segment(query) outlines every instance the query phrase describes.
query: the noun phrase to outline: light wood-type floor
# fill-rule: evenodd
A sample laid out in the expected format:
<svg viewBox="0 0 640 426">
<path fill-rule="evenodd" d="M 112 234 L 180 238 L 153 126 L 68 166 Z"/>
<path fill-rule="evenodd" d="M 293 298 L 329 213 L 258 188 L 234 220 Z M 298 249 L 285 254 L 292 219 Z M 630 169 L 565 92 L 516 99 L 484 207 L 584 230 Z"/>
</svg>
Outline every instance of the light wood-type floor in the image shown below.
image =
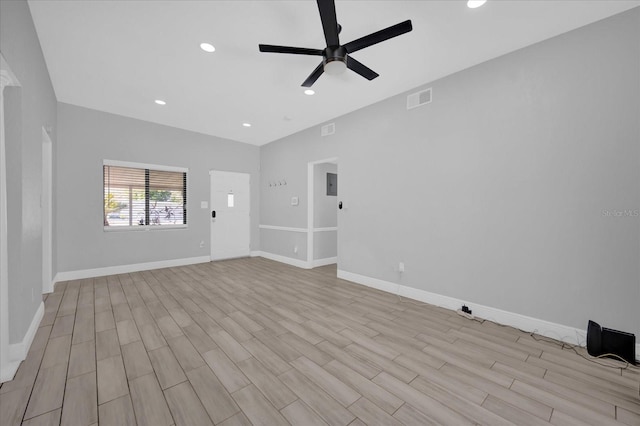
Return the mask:
<svg viewBox="0 0 640 426">
<path fill-rule="evenodd" d="M 337 279 L 335 265 L 305 271 L 257 257 L 59 283 L 45 301 L 45 314 L 26 361 L 22 364 L 15 379 L 0 388 L 0 425 L 49 425 L 208 425 L 354 425 L 504 424 L 537 425 L 614 424 L 640 425 L 639 370 L 599 366 L 552 342 L 542 341 L 515 329 L 470 320 L 451 312 Z M 614 361 L 598 361 L 608 365 L 623 365 Z"/>
</svg>

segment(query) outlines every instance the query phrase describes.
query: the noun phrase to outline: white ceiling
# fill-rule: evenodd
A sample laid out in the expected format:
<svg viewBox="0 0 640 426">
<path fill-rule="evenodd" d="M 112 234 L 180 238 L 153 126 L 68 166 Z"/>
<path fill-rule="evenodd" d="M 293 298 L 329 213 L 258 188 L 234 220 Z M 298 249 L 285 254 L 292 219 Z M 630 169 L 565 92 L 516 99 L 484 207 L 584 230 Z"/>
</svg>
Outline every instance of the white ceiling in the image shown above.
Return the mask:
<svg viewBox="0 0 640 426">
<path fill-rule="evenodd" d="M 407 19 L 413 20 L 414 31 L 355 53 L 354 57 L 381 75 L 371 82 L 349 71 L 340 76 L 322 75 L 314 86 L 315 96 L 305 96 L 300 85 L 320 61 L 320 57 L 264 53 L 258 52 L 258 43 L 324 48 L 325 44 L 316 3 L 311 0 L 285 1 L 82 1 L 30 0 L 29 4 L 56 94 L 59 101 L 257 145 L 262 145 L 479 63 L 640 5 L 640 1 L 594 0 L 518 1 L 490 0 L 479 9 L 468 9 L 465 1 L 336 1 L 338 21 L 343 27 L 340 40 L 344 43 Z M 208 55 L 199 48 L 200 42 L 211 42 L 217 51 Z M 167 106 L 156 106 L 154 99 L 165 99 Z M 243 122 L 251 122 L 252 128 L 242 127 Z"/>
</svg>

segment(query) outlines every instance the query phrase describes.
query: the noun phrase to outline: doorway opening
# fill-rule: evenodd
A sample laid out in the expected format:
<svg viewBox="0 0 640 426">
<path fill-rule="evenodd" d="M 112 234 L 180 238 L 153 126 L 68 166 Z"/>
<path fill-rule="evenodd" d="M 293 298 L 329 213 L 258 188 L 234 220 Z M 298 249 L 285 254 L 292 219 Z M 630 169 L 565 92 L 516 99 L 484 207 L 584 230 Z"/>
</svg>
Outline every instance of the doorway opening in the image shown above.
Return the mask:
<svg viewBox="0 0 640 426">
<path fill-rule="evenodd" d="M 210 206 L 211 210 L 210 243 L 211 250 L 210 254 L 211 260 L 218 260 L 242 257 L 248 257 L 250 253 L 250 175 L 246 173 L 219 171 L 210 171 Z"/>
<path fill-rule="evenodd" d="M 311 268 L 337 263 L 338 255 L 338 197 L 339 191 L 338 180 L 338 159 L 334 157 L 308 163 L 308 216 L 307 261 Z"/>
</svg>

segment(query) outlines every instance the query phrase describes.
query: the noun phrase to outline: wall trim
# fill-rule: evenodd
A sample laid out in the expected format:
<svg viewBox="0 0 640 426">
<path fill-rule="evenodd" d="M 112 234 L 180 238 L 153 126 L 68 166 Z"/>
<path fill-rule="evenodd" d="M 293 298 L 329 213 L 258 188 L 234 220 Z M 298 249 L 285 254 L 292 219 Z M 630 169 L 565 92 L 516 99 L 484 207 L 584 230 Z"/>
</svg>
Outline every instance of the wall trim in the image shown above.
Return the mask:
<svg viewBox="0 0 640 426">
<path fill-rule="evenodd" d="M 26 359 L 28 353 L 44 314 L 45 309 L 44 302 L 41 302 L 24 337 L 21 342 L 10 344 L 9 343 L 8 352 L 9 363 L 3 363 L 0 373 L 0 382 L 2 383 L 13 379 L 21 362 Z"/>
<path fill-rule="evenodd" d="M 535 318 L 487 306 L 471 303 L 467 301 L 422 290 L 346 271 L 338 269 L 337 274 L 338 278 L 364 285 L 373 288 L 455 311 L 464 303 L 471 308 L 475 316 L 502 324 L 511 326 L 531 332 L 535 331 L 537 334 L 575 345 L 585 346 L 586 342 L 586 331 L 580 329 Z M 636 357 L 638 357 L 640 345 L 636 344 Z"/>
<path fill-rule="evenodd" d="M 312 265 L 313 268 L 337 263 L 337 257 L 333 257 L 329 258 L 317 259 L 313 260 Z"/>
<path fill-rule="evenodd" d="M 287 227 L 282 226 L 266 225 L 260 224 L 258 228 L 263 229 L 275 230 L 293 232 L 306 233 L 309 231 L 305 228 Z"/>
<path fill-rule="evenodd" d="M 321 228 L 313 228 L 313 232 L 327 232 L 338 231 L 338 227 L 325 227 Z"/>
<path fill-rule="evenodd" d="M 159 261 L 115 266 L 99 268 L 71 271 L 57 272 L 54 282 L 66 281 L 104 276 L 157 269 L 203 263 L 207 263 L 211 261 L 209 256 L 201 256 L 196 257 Z"/>
<path fill-rule="evenodd" d="M 292 258 L 280 255 L 262 251 L 252 252 L 252 256 L 261 257 L 283 263 L 300 268 L 305 269 L 311 269 L 311 267 L 307 261 L 299 259 Z"/>
</svg>

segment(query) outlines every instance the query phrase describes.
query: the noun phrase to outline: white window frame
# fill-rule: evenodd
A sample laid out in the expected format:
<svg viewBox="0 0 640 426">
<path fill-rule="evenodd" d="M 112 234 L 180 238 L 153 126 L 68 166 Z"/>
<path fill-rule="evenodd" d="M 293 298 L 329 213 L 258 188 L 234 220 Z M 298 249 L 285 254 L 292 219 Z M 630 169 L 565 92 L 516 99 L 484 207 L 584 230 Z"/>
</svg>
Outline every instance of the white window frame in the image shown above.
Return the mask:
<svg viewBox="0 0 640 426">
<path fill-rule="evenodd" d="M 143 163 L 114 160 L 110 160 L 104 159 L 102 171 L 105 166 L 123 167 L 173 172 L 186 173 L 186 187 L 187 199 L 189 196 L 189 168 Z M 186 224 L 164 225 L 143 225 L 121 226 L 103 226 L 103 232 L 143 232 L 169 230 L 183 230 L 188 229 L 189 219 Z M 104 209 L 104 178 L 103 176 L 102 205 Z M 190 209 L 188 199 L 187 201 L 187 216 Z"/>
</svg>

